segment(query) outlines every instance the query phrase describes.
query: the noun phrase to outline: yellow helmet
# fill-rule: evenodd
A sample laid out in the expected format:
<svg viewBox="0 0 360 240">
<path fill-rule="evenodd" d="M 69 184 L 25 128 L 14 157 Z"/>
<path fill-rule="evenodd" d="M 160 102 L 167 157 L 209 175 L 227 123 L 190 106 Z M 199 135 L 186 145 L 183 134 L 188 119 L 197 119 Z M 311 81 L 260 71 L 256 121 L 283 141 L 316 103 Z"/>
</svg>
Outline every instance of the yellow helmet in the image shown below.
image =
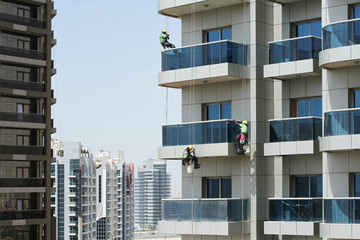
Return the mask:
<svg viewBox="0 0 360 240">
<path fill-rule="evenodd" d="M 190 145 L 187 147 L 191 150 L 193 150 L 193 146 L 191 145 Z"/>
<path fill-rule="evenodd" d="M 162 30 L 162 32 L 167 33 L 167 31 L 166 30 Z"/>
<path fill-rule="evenodd" d="M 243 120 L 242 123 L 247 125 L 248 123 L 248 121 L 247 120 Z"/>
</svg>

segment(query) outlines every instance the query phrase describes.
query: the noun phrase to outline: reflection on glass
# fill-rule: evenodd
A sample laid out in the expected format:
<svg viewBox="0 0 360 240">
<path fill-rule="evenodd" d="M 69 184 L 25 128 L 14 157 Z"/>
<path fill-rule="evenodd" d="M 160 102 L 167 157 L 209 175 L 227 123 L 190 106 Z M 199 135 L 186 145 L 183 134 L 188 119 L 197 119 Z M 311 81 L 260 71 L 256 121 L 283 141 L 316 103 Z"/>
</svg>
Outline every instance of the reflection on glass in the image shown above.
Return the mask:
<svg viewBox="0 0 360 240">
<path fill-rule="evenodd" d="M 219 194 L 220 191 L 218 190 L 220 189 L 219 180 L 218 178 L 214 179 L 207 179 L 207 198 L 218 198 L 220 197 Z"/>
<path fill-rule="evenodd" d="M 207 42 L 212 42 L 221 40 L 220 39 L 220 31 L 218 30 L 214 31 L 212 31 L 207 33 Z"/>
<path fill-rule="evenodd" d="M 292 199 L 269 199 L 269 217 L 270 221 L 288 221 L 307 222 L 322 221 L 322 199 L 298 199 L 294 198 Z"/>
<path fill-rule="evenodd" d="M 220 119 L 220 105 L 218 104 L 213 104 L 211 105 L 207 105 L 207 120 L 216 120 Z"/>
<path fill-rule="evenodd" d="M 353 224 L 359 224 L 360 222 L 360 199 L 325 199 L 324 202 L 324 222 L 327 223 Z"/>
<path fill-rule="evenodd" d="M 306 177 L 296 177 L 295 180 L 295 197 L 309 197 L 309 177 L 305 176 Z"/>
<path fill-rule="evenodd" d="M 348 46 L 356 44 L 360 44 L 360 20 L 355 20 L 353 21 L 348 21 L 340 23 L 329 25 L 323 28 L 323 47 L 324 51 L 326 49 L 339 47 Z"/>
<path fill-rule="evenodd" d="M 311 176 L 310 179 L 310 197 L 322 197 L 322 176 Z"/>
<path fill-rule="evenodd" d="M 330 112 L 324 114 L 325 119 L 324 126 L 324 130 L 325 136 L 349 135 L 356 134 L 360 134 L 360 110 L 353 110 L 349 109 L 349 110 L 342 111 Z"/>
<path fill-rule="evenodd" d="M 221 104 L 221 119 L 232 119 L 231 114 L 231 103 L 227 103 L 225 104 Z"/>
<path fill-rule="evenodd" d="M 300 24 L 296 26 L 297 37 L 309 36 L 310 35 L 309 32 L 310 28 L 309 30 L 309 24 L 307 23 L 305 24 Z"/>
<path fill-rule="evenodd" d="M 230 29 L 223 29 L 222 32 L 222 40 L 232 40 L 232 30 Z"/>
<path fill-rule="evenodd" d="M 222 178 L 221 181 L 221 198 L 231 198 L 232 196 L 232 183 L 231 178 Z"/>
</svg>

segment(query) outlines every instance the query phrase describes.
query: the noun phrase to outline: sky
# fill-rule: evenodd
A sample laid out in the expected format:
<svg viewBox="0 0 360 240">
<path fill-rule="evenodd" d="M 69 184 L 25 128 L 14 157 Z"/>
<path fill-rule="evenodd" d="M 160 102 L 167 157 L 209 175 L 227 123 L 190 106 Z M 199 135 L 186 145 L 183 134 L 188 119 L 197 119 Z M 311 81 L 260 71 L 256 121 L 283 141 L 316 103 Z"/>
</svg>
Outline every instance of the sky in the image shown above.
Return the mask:
<svg viewBox="0 0 360 240">
<path fill-rule="evenodd" d="M 101 150 L 110 151 L 113 157 L 117 157 L 120 149 L 125 150 L 125 158 L 127 162 L 134 162 L 136 167 L 149 158 L 157 158 L 157 150 L 162 140 L 161 125 L 181 122 L 181 90 L 168 88 L 168 102 L 166 89 L 157 85 L 157 78 L 161 65 L 161 46 L 159 42 L 160 31 L 166 28 L 170 34 L 170 41 L 177 46 L 181 46 L 181 32 L 180 20 L 165 17 L 157 14 L 157 0 L 124 1 L 114 0 L 99 1 L 95 0 L 54 0 L 57 14 L 53 20 L 52 27 L 57 43 L 52 50 L 52 55 L 57 73 L 52 79 L 52 84 L 57 102 L 52 108 L 52 115 L 57 131 L 51 138 L 69 142 L 81 142 L 83 146 L 90 148 L 95 156 Z M 180 173 L 181 161 L 168 161 L 168 169 L 172 177 L 172 196 L 179 195 Z"/>
</svg>

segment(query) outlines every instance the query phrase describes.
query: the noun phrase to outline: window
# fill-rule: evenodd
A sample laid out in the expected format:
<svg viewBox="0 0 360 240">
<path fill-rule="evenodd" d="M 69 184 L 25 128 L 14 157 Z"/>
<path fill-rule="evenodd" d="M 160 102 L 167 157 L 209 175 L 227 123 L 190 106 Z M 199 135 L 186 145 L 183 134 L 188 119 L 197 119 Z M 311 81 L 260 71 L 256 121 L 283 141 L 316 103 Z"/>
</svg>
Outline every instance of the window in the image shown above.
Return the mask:
<svg viewBox="0 0 360 240">
<path fill-rule="evenodd" d="M 204 177 L 203 182 L 205 193 L 204 191 L 203 195 L 205 198 L 231 198 L 232 196 L 232 184 L 231 177 L 224 177 L 222 178 L 205 178 Z"/>
<path fill-rule="evenodd" d="M 206 42 L 211 42 L 223 40 L 232 40 L 232 32 L 231 28 L 228 28 L 224 29 L 219 29 L 211 31 L 206 32 Z"/>
<path fill-rule="evenodd" d="M 293 105 L 293 116 L 296 117 L 314 116 L 318 117 L 322 117 L 322 98 L 312 98 L 308 99 L 302 99 L 294 100 Z"/>
<path fill-rule="evenodd" d="M 349 5 L 349 19 L 353 19 L 360 18 L 360 4 L 356 4 L 352 5 Z"/>
<path fill-rule="evenodd" d="M 210 104 L 206 105 L 206 120 L 212 120 L 227 119 L 231 119 L 231 103 L 217 103 L 213 104 Z"/>
<path fill-rule="evenodd" d="M 16 168 L 17 172 L 17 178 L 28 178 L 29 176 L 29 168 L 22 167 L 18 167 Z"/>
<path fill-rule="evenodd" d="M 98 179 L 99 183 L 98 189 L 99 193 L 98 191 L 99 197 L 99 203 L 101 203 L 102 189 L 101 190 L 102 185 L 100 184 L 102 184 L 101 179 L 102 181 L 101 177 L 103 176 L 99 175 L 99 181 Z"/>
<path fill-rule="evenodd" d="M 17 41 L 17 47 L 19 48 L 26 49 L 30 49 L 30 41 L 27 41 L 19 39 Z"/>
<path fill-rule="evenodd" d="M 295 33 L 293 34 L 291 34 L 295 37 L 302 37 L 311 35 L 314 36 L 321 37 L 321 21 L 314 21 L 310 22 L 303 23 L 297 24 L 293 24 Z"/>
<path fill-rule="evenodd" d="M 292 185 L 294 186 L 292 194 L 295 197 L 322 197 L 322 176 L 295 176 L 291 179 L 293 179 L 293 183 Z"/>
<path fill-rule="evenodd" d="M 356 108 L 360 108 L 360 89 L 356 89 L 358 90 L 354 90 L 353 95 L 353 107 Z"/>
<path fill-rule="evenodd" d="M 26 135 L 17 135 L 17 145 L 25 146 L 29 146 L 29 144 L 30 136 Z"/>
</svg>

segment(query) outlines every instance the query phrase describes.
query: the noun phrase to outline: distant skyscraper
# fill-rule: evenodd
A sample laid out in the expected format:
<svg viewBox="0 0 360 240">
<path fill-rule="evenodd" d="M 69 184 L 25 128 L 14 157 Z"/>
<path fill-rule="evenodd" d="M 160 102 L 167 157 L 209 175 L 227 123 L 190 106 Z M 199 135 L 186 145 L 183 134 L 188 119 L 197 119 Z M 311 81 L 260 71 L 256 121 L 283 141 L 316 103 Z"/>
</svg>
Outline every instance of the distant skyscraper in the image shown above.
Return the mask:
<svg viewBox="0 0 360 240">
<path fill-rule="evenodd" d="M 137 177 L 135 183 L 135 225 L 136 225 L 143 229 L 149 229 L 153 228 L 157 226 L 159 220 L 161 220 L 161 199 L 170 198 L 170 175 L 166 173 L 166 161 L 160 160 L 149 159 L 148 161 L 145 161 L 142 167 L 138 168 L 138 172 Z"/>
<path fill-rule="evenodd" d="M 55 220 L 51 217 L 50 196 L 51 189 L 50 168 L 52 159 L 50 146 L 51 136 L 55 131 L 51 117 L 51 105 L 55 103 L 51 85 L 51 77 L 56 73 L 51 56 L 51 49 L 57 42 L 53 39 L 52 18 L 57 14 L 52 0 L 0 0 L 0 37 L 1 41 L 0 52 L 0 239 L 43 239 L 48 240 L 55 238 L 52 227 L 55 227 Z"/>
<path fill-rule="evenodd" d="M 133 212 L 134 206 L 134 197 L 133 168 L 133 163 L 124 163 L 123 151 L 120 151 L 120 159 L 112 159 L 110 152 L 101 151 L 100 154 L 94 157 L 96 162 L 97 188 L 97 218 L 97 239 L 133 240 L 134 218 Z"/>
<path fill-rule="evenodd" d="M 52 164 L 51 173 L 52 179 L 57 191 L 51 193 L 52 199 L 52 207 L 57 218 L 57 240 L 63 240 L 67 239 L 74 240 L 81 239 L 96 240 L 96 170 L 92 155 L 87 148 L 83 147 L 80 142 L 62 142 L 57 140 L 52 142 L 52 146 L 56 162 Z"/>
</svg>

